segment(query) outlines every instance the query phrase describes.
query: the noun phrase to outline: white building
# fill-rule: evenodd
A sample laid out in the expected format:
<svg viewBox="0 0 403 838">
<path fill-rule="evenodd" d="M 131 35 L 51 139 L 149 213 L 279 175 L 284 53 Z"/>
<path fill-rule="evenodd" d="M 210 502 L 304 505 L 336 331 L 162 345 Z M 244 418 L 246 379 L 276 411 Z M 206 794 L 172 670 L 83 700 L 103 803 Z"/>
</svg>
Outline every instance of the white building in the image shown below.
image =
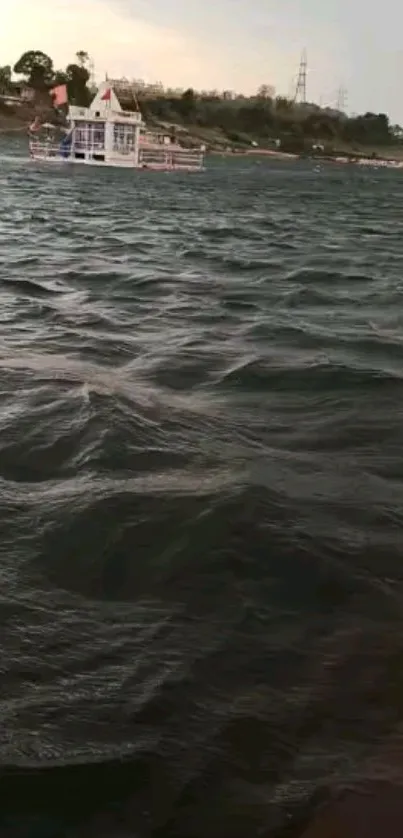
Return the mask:
<svg viewBox="0 0 403 838">
<path fill-rule="evenodd" d="M 104 82 L 100 86 L 89 108 L 83 108 L 76 106 L 69 106 L 68 116 L 71 132 L 71 153 L 75 160 L 89 161 L 101 163 L 106 162 L 112 165 L 128 165 L 139 166 L 140 131 L 144 126 L 140 111 L 123 111 L 115 93 L 109 82 Z"/>
</svg>

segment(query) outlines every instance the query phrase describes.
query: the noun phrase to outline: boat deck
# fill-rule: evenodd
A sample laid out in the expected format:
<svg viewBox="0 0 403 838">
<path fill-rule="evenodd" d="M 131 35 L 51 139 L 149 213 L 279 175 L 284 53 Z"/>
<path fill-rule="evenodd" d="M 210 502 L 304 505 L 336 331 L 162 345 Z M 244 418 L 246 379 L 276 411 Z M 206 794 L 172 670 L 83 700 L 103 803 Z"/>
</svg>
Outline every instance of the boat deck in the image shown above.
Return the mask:
<svg viewBox="0 0 403 838">
<path fill-rule="evenodd" d="M 182 149 L 172 150 L 165 146 L 158 148 L 140 147 L 138 163 L 136 163 L 132 156 L 116 154 L 108 158 L 98 149 L 90 150 L 86 152 L 81 151 L 65 154 L 58 144 L 32 140 L 30 144 L 30 155 L 32 159 L 44 162 L 79 163 L 88 165 L 109 166 L 121 168 L 128 168 L 145 169 L 159 171 L 199 171 L 203 170 L 204 157 L 201 152 L 190 152 Z"/>
</svg>

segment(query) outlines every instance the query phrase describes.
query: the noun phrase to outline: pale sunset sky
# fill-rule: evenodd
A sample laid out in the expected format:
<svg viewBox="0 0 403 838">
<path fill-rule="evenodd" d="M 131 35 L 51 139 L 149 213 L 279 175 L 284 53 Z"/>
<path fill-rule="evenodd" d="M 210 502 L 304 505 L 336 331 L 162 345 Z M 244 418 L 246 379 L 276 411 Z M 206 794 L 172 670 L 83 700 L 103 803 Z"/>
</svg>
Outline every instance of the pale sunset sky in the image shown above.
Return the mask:
<svg viewBox="0 0 403 838">
<path fill-rule="evenodd" d="M 396 0 L 385 0 L 380 4 L 371 0 L 226 0 L 125 0 L 14 0 L 1 9 L 0 64 L 14 63 L 26 49 L 41 49 L 52 57 L 56 67 L 64 67 L 79 49 L 87 50 L 94 60 L 97 77 L 125 75 L 182 87 L 232 89 L 250 93 L 263 83 L 273 84 L 279 94 L 290 95 L 295 78 L 302 48 L 306 46 L 308 54 L 308 100 L 331 105 L 335 103 L 339 86 L 343 84 L 348 93 L 346 102 L 347 112 L 386 111 L 393 121 L 403 122 L 403 5 Z"/>
</svg>

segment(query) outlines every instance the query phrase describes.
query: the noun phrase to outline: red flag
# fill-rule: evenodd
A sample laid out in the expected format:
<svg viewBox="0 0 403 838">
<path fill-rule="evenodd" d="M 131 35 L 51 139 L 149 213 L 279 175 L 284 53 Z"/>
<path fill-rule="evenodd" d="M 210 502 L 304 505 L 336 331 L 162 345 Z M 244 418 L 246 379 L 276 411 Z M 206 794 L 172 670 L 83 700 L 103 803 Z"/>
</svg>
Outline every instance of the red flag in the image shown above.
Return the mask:
<svg viewBox="0 0 403 838">
<path fill-rule="evenodd" d="M 68 100 L 67 90 L 67 86 L 65 85 L 60 85 L 50 90 L 50 94 L 53 100 L 54 107 L 58 107 L 62 105 L 67 104 Z"/>
<path fill-rule="evenodd" d="M 111 90 L 110 88 L 105 91 L 106 92 L 102 95 L 101 100 L 104 101 L 110 101 L 111 99 Z"/>
</svg>

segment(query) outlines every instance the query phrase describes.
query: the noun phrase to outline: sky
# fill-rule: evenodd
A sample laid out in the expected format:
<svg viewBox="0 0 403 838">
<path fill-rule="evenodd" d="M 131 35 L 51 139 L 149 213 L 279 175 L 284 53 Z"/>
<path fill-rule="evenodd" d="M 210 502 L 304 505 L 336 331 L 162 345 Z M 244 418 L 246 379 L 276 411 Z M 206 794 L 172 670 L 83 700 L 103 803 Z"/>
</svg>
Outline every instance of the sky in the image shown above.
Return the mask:
<svg viewBox="0 0 403 838">
<path fill-rule="evenodd" d="M 143 78 L 151 82 L 161 80 L 166 86 L 191 87 L 198 89 L 230 89 L 248 93 L 256 91 L 260 84 L 273 84 L 278 94 L 290 95 L 294 87 L 302 49 L 307 48 L 308 66 L 307 86 L 309 100 L 324 105 L 335 105 L 340 86 L 346 89 L 346 110 L 350 113 L 371 111 L 388 113 L 393 122 L 403 122 L 403 5 L 396 0 L 384 0 L 381 4 L 371 0 L 220 0 L 134 0 L 13 0 L 1 11 L 0 50 L 0 65 L 16 62 L 22 53 L 29 49 L 40 49 L 51 56 L 56 67 L 63 67 L 72 60 L 77 50 L 86 50 L 94 60 L 96 76 L 102 80 L 107 72 L 110 77 Z"/>
</svg>

